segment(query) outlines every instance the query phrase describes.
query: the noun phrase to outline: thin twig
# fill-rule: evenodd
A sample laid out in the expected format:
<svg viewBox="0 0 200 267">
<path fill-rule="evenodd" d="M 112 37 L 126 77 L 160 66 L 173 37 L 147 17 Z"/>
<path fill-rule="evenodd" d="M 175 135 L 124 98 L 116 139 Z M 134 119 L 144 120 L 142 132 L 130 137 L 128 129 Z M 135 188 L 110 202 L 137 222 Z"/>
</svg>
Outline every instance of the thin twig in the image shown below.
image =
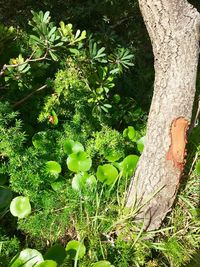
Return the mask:
<svg viewBox="0 0 200 267">
<path fill-rule="evenodd" d="M 32 58 L 33 54 L 34 56 L 35 51 L 34 50 L 30 57 L 26 59 L 23 63 L 13 64 L 4 64 L 4 65 L 0 72 L 0 77 L 2 76 L 7 68 L 15 68 L 23 65 L 30 62 L 35 62 L 45 60 L 48 54 L 48 52 L 46 52 L 44 56 L 39 58 L 33 59 Z"/>
<path fill-rule="evenodd" d="M 22 99 L 13 104 L 12 107 L 14 108 L 20 105 L 28 99 L 33 95 L 38 92 L 43 90 L 48 87 L 46 86 L 48 85 L 43 85 L 43 86 L 39 88 L 32 92 Z"/>
</svg>

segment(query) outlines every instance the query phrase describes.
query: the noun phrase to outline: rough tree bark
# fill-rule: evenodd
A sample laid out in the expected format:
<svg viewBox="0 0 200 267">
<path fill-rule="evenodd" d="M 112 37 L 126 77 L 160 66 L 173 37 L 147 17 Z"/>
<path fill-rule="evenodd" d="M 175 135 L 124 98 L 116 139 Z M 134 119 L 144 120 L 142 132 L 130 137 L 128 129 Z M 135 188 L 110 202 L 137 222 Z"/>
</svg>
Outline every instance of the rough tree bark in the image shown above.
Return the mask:
<svg viewBox="0 0 200 267">
<path fill-rule="evenodd" d="M 186 139 L 188 126 L 190 122 L 195 94 L 195 88 L 199 49 L 200 21 L 200 15 L 196 9 L 185 0 L 139 0 L 140 7 L 152 44 L 154 56 L 155 79 L 154 84 L 154 92 L 148 120 L 146 140 L 145 147 L 138 164 L 136 172 L 132 178 L 128 194 L 126 206 L 129 207 L 134 206 L 139 209 L 139 213 L 136 218 L 144 220 L 144 224 L 147 230 L 151 230 L 159 228 L 163 219 L 170 210 L 176 195 L 184 165 Z"/>
</svg>

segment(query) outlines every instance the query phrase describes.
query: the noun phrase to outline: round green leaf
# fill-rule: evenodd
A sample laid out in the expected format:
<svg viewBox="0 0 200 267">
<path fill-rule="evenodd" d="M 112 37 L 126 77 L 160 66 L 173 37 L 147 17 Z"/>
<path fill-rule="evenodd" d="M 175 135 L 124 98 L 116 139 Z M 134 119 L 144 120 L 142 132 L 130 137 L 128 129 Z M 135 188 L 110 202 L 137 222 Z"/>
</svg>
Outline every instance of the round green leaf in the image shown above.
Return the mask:
<svg viewBox="0 0 200 267">
<path fill-rule="evenodd" d="M 123 156 L 122 153 L 116 151 L 112 151 L 114 152 L 107 154 L 109 155 L 105 155 L 105 159 L 106 159 L 111 162 L 114 162 L 118 160 Z"/>
<path fill-rule="evenodd" d="M 123 132 L 123 136 L 126 137 L 127 137 L 134 142 L 135 142 L 136 132 L 133 126 L 128 126 Z"/>
<path fill-rule="evenodd" d="M 198 175 L 200 175 L 200 160 L 198 160 L 196 164 L 195 169 Z"/>
<path fill-rule="evenodd" d="M 57 267 L 58 266 L 56 262 L 52 260 L 45 260 L 45 261 L 41 263 L 38 265 L 36 266 L 41 267 Z"/>
<path fill-rule="evenodd" d="M 36 149 L 45 150 L 46 150 L 46 148 L 50 143 L 49 139 L 48 141 L 47 133 L 43 131 L 37 133 L 32 137 L 32 141 L 33 145 Z"/>
<path fill-rule="evenodd" d="M 17 217 L 19 218 L 23 218 L 30 214 L 31 212 L 31 206 L 28 197 L 18 196 L 19 197 L 15 197 L 11 202 L 10 207 L 10 211 L 12 215 Z"/>
<path fill-rule="evenodd" d="M 140 158 L 136 155 L 131 155 L 127 156 L 122 162 L 121 165 L 122 170 L 122 174 L 125 176 L 131 176 L 135 170 L 137 163 L 139 159 Z"/>
<path fill-rule="evenodd" d="M 71 257 L 69 258 L 75 259 L 77 253 L 78 255 L 78 259 L 80 259 L 85 255 L 86 251 L 86 247 L 80 242 L 76 240 L 73 240 L 69 241 L 66 247 L 66 250 L 67 254 Z"/>
<path fill-rule="evenodd" d="M 72 180 L 72 188 L 77 191 L 81 191 L 85 186 L 86 182 L 86 179 L 90 176 L 86 173 L 79 173 L 77 174 L 76 174 Z"/>
<path fill-rule="evenodd" d="M 101 182 L 106 184 L 109 185 L 113 184 L 117 178 L 118 174 L 118 173 L 117 169 L 112 165 L 110 164 L 104 164 L 106 165 L 98 166 L 97 170 L 96 175 L 99 181 L 101 181 Z"/>
<path fill-rule="evenodd" d="M 58 265 L 61 265 L 63 263 L 66 256 L 66 252 L 64 247 L 58 244 L 55 244 L 55 245 L 48 249 L 44 256 L 44 259 L 47 260 L 51 260 L 55 261 Z"/>
<path fill-rule="evenodd" d="M 87 171 L 91 168 L 92 164 L 92 161 L 90 157 L 84 152 L 76 152 L 78 153 L 73 153 L 68 156 L 67 161 L 67 165 L 69 169 L 70 170 L 74 172 L 79 172 L 83 171 L 83 172 Z"/>
<path fill-rule="evenodd" d="M 92 263 L 92 267 L 112 267 L 111 263 L 107 261 L 103 260 L 101 261 L 99 261 L 93 264 Z"/>
<path fill-rule="evenodd" d="M 144 147 L 145 140 L 145 136 L 141 137 L 137 142 L 137 148 L 140 153 L 143 151 Z"/>
<path fill-rule="evenodd" d="M 0 209 L 2 209 L 8 206 L 9 206 L 10 203 L 12 199 L 12 194 L 11 190 L 10 190 L 6 188 L 0 188 Z"/>
<path fill-rule="evenodd" d="M 72 141 L 74 140 L 67 139 L 64 143 L 64 152 L 68 155 L 73 154 L 71 153 L 83 152 L 84 150 L 84 148 L 82 144 L 78 142 Z"/>
<path fill-rule="evenodd" d="M 82 190 L 85 188 L 92 189 L 95 187 L 96 187 L 97 182 L 95 176 L 93 175 L 90 176 L 89 174 L 85 173 L 78 173 L 80 174 L 76 174 L 72 180 L 72 188 L 77 191 L 81 191 Z"/>
<path fill-rule="evenodd" d="M 92 189 L 96 188 L 97 182 L 97 181 L 94 175 L 89 176 L 86 180 L 86 184 L 87 188 Z"/>
<path fill-rule="evenodd" d="M 55 182 L 51 183 L 51 186 L 54 191 L 62 191 L 64 188 L 66 184 L 66 181 L 62 178 L 58 178 Z"/>
<path fill-rule="evenodd" d="M 12 267 L 30 267 L 37 266 L 41 263 L 45 261 L 44 260 L 41 254 L 41 253 L 34 249 L 27 248 L 27 249 L 21 251 L 20 254 L 15 257 L 11 262 L 9 266 Z"/>
<path fill-rule="evenodd" d="M 52 175 L 57 176 L 58 176 L 61 171 L 61 165 L 58 163 L 54 161 L 49 161 L 46 163 L 45 170 Z"/>
</svg>

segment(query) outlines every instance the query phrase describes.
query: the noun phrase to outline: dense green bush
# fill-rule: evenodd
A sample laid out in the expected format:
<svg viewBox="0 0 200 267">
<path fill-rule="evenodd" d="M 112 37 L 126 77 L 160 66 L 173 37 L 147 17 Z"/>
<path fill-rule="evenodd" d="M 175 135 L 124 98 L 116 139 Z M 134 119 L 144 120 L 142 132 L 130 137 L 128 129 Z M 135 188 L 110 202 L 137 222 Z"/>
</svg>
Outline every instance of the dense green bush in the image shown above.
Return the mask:
<svg viewBox="0 0 200 267">
<path fill-rule="evenodd" d="M 11 27 L 0 26 L 0 31 L 4 37 L 0 41 L 0 52 L 5 51 L 5 47 L 9 43 L 7 54 L 1 61 L 2 66 L 0 80 L 0 86 L 3 92 L 0 101 L 0 218 L 3 222 L 0 234 L 0 265 L 5 266 L 32 266 L 38 258 L 38 266 L 77 266 L 117 266 L 121 267 L 136 266 L 181 266 L 191 258 L 195 248 L 199 248 L 199 226 L 198 199 L 193 197 L 196 189 L 195 185 L 199 183 L 199 168 L 197 163 L 194 171 L 190 175 L 191 181 L 183 188 L 172 215 L 165 221 L 162 228 L 156 232 L 145 233 L 142 225 L 137 225 L 133 220 L 138 211 L 125 209 L 126 193 L 130 179 L 144 146 L 146 123 L 146 110 L 148 110 L 150 90 L 145 98 L 140 95 L 152 79 L 152 69 L 145 73 L 144 62 L 138 58 L 137 39 L 130 43 L 130 34 L 139 34 L 137 29 L 131 31 L 129 22 L 126 26 L 127 30 L 122 33 L 114 27 L 121 28 L 126 15 L 127 7 L 138 8 L 134 1 L 88 1 L 85 8 L 78 3 L 68 9 L 75 24 L 87 26 L 87 31 L 78 29 L 68 22 L 53 23 L 49 12 L 32 12 L 33 17 L 23 30 Z M 199 142 L 195 132 L 189 141 L 193 152 L 199 157 Z M 138 82 L 133 80 L 141 69 L 145 74 L 140 93 Z M 99 15 L 99 20 L 91 25 L 82 23 L 89 15 L 94 22 L 92 11 Z M 112 27 L 106 28 L 108 16 L 112 22 Z M 125 11 L 119 20 L 121 7 Z M 113 13 L 113 6 L 116 6 L 116 14 Z M 76 18 L 71 13 L 76 9 Z M 183 224 L 187 219 L 187 227 Z"/>
</svg>

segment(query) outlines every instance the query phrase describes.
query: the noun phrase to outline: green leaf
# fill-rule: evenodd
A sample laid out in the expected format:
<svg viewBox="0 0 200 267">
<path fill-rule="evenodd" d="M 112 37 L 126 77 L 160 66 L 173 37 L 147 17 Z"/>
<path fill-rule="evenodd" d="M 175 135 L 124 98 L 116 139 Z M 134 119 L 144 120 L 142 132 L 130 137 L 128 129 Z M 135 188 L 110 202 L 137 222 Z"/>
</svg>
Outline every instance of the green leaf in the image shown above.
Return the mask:
<svg viewBox="0 0 200 267">
<path fill-rule="evenodd" d="M 45 170 L 50 174 L 54 176 L 58 176 L 62 169 L 61 170 L 61 165 L 58 163 L 54 161 L 49 161 L 47 162 L 46 163 Z"/>
<path fill-rule="evenodd" d="M 140 158 L 136 155 L 130 155 L 128 156 L 123 160 L 121 164 L 122 172 L 123 176 L 130 177 L 132 175 L 136 168 L 137 163 L 139 159 Z"/>
<path fill-rule="evenodd" d="M 97 183 L 96 179 L 94 175 L 90 175 L 86 173 L 80 173 L 76 174 L 72 180 L 72 188 L 76 191 L 80 191 L 84 189 L 84 188 L 91 189 L 91 190 L 95 188 Z"/>
<path fill-rule="evenodd" d="M 63 178 L 58 178 L 57 180 L 51 183 L 51 186 L 54 191 L 61 191 L 65 188 L 66 182 Z"/>
<path fill-rule="evenodd" d="M 107 261 L 103 260 L 101 261 L 99 261 L 93 264 L 92 263 L 92 267 L 112 267 L 111 263 Z"/>
<path fill-rule="evenodd" d="M 19 255 L 16 256 L 11 262 L 9 266 L 10 267 L 30 267 L 37 266 L 41 263 L 45 261 L 44 260 L 41 253 L 34 249 L 27 248 L 27 249 L 22 250 Z"/>
<path fill-rule="evenodd" d="M 72 141 L 74 140 L 67 139 L 64 143 L 64 152 L 68 155 L 73 154 L 71 153 L 83 152 L 84 150 L 84 148 L 82 144 L 78 142 Z"/>
<path fill-rule="evenodd" d="M 118 172 L 116 168 L 113 165 L 109 164 L 104 164 L 106 165 L 98 166 L 97 170 L 96 175 L 99 181 L 101 181 L 101 182 L 106 184 L 109 185 L 113 184 L 116 180 L 118 176 Z"/>
<path fill-rule="evenodd" d="M 58 263 L 58 265 L 61 265 L 63 263 L 66 256 L 66 252 L 64 247 L 58 244 L 55 244 L 55 245 L 48 249 L 44 256 L 44 259 L 47 260 L 52 260 Z"/>
<path fill-rule="evenodd" d="M 68 156 L 67 161 L 67 165 L 69 169 L 70 170 L 74 172 L 88 171 L 91 168 L 92 162 L 91 158 L 84 152 L 76 152 L 78 153 L 73 153 Z"/>
<path fill-rule="evenodd" d="M 8 206 L 9 206 L 10 203 L 12 199 L 12 194 L 11 190 L 10 190 L 6 188 L 1 188 L 0 186 L 0 209 L 2 209 Z"/>
<path fill-rule="evenodd" d="M 53 120 L 54 123 L 52 124 L 57 125 L 58 123 L 58 118 L 56 113 L 53 109 L 52 113 L 53 119 Z"/>
<path fill-rule="evenodd" d="M 49 53 L 51 57 L 54 61 L 58 61 L 58 59 L 57 55 L 50 50 L 49 49 Z"/>
<path fill-rule="evenodd" d="M 43 131 L 36 133 L 32 138 L 32 142 L 34 147 L 37 149 L 44 151 L 46 150 L 46 148 L 50 143 L 50 141 L 48 139 L 47 132 Z"/>
<path fill-rule="evenodd" d="M 45 261 L 41 263 L 38 265 L 36 266 L 41 267 L 57 267 L 58 266 L 56 262 L 52 260 L 45 260 Z"/>
<path fill-rule="evenodd" d="M 25 218 L 27 216 L 31 213 L 31 206 L 28 197 L 18 196 L 19 197 L 15 197 L 11 202 L 10 207 L 10 211 L 12 215 L 21 219 L 21 218 Z"/>
<path fill-rule="evenodd" d="M 127 137 L 126 136 L 132 141 L 135 142 L 136 132 L 133 126 L 128 126 L 123 132 L 123 136 Z"/>
<path fill-rule="evenodd" d="M 86 248 L 83 243 L 80 242 L 76 240 L 73 240 L 69 241 L 66 247 L 66 251 L 68 255 L 69 255 L 71 259 L 75 259 L 76 257 L 76 254 L 78 254 L 78 258 L 77 256 L 78 259 L 84 258 L 82 257 L 84 256 L 86 252 Z"/>
<path fill-rule="evenodd" d="M 144 136 L 140 138 L 137 142 L 137 148 L 140 153 L 143 151 L 144 147 L 144 145 L 146 137 Z"/>
<path fill-rule="evenodd" d="M 198 160 L 196 164 L 195 169 L 198 175 L 200 175 L 200 160 Z"/>
</svg>

